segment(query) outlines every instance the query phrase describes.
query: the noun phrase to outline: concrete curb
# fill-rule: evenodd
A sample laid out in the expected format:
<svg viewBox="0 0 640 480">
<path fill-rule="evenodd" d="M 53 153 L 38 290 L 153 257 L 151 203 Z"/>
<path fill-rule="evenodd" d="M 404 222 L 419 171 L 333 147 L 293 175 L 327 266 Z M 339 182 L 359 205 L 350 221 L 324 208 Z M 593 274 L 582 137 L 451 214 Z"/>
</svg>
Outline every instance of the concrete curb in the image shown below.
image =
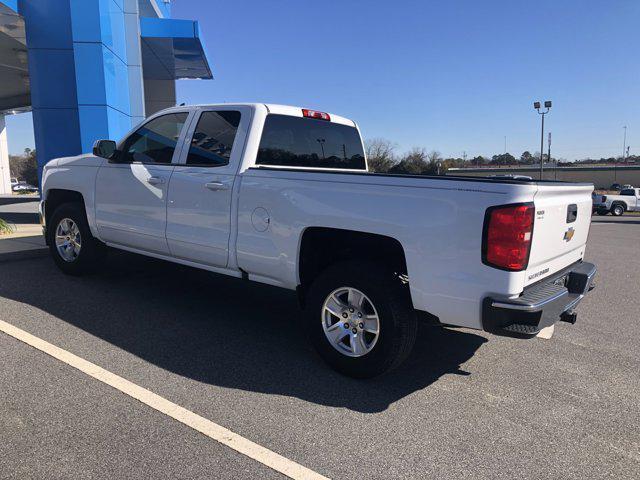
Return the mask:
<svg viewBox="0 0 640 480">
<path fill-rule="evenodd" d="M 40 195 L 0 195 L 0 206 L 34 202 L 40 202 Z"/>
</svg>

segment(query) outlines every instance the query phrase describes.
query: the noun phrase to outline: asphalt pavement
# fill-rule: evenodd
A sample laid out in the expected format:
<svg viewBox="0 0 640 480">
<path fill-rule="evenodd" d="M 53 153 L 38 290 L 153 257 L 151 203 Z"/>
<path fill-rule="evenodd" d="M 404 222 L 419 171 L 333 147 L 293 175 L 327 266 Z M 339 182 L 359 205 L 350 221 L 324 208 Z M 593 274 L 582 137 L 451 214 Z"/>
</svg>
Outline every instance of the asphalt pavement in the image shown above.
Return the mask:
<svg viewBox="0 0 640 480">
<path fill-rule="evenodd" d="M 637 330 L 640 308 L 640 217 L 594 217 L 586 258 L 598 265 L 597 288 L 581 303 L 576 325 L 558 324 L 552 339 L 517 340 L 464 329 L 421 328 L 415 351 L 406 364 L 387 376 L 367 381 L 350 380 L 328 369 L 306 343 L 295 298 L 288 292 L 124 253 L 112 254 L 102 272 L 81 278 L 63 276 L 48 257 L 0 261 L 0 319 L 102 367 L 321 474 L 334 478 L 617 478 L 636 478 L 640 468 L 640 342 Z M 11 337 L 0 333 L 0 433 L 0 478 L 278 478 L 277 473 Z"/>
</svg>

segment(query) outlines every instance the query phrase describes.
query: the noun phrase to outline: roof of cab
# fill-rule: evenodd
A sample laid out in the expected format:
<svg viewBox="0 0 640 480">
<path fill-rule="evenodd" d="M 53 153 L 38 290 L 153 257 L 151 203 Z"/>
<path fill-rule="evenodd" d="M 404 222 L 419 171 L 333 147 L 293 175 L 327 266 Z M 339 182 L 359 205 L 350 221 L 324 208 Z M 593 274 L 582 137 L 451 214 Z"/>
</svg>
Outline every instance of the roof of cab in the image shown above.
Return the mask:
<svg viewBox="0 0 640 480">
<path fill-rule="evenodd" d="M 269 113 L 274 114 L 303 117 L 302 109 L 307 107 L 301 107 L 277 104 L 255 103 L 225 103 L 223 104 L 210 104 L 188 105 L 182 106 L 182 108 L 212 107 L 213 106 L 218 107 L 222 106 L 229 107 L 239 106 L 262 107 L 266 108 Z M 356 127 L 356 123 L 349 119 L 326 111 L 330 116 L 331 122 Z"/>
</svg>

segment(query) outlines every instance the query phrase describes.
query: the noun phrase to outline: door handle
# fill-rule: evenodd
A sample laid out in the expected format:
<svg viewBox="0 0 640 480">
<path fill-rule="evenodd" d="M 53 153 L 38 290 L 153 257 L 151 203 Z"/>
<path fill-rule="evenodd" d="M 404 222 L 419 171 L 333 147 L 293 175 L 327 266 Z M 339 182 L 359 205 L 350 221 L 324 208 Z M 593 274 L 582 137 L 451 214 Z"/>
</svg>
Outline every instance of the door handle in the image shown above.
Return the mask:
<svg viewBox="0 0 640 480">
<path fill-rule="evenodd" d="M 147 177 L 147 182 L 151 185 L 157 185 L 162 184 L 164 183 L 164 179 L 160 177 L 152 176 L 148 178 Z"/>
<path fill-rule="evenodd" d="M 211 190 L 224 190 L 228 189 L 228 185 L 224 183 L 220 182 L 214 182 L 216 181 L 212 182 L 205 183 L 205 187 Z"/>
</svg>

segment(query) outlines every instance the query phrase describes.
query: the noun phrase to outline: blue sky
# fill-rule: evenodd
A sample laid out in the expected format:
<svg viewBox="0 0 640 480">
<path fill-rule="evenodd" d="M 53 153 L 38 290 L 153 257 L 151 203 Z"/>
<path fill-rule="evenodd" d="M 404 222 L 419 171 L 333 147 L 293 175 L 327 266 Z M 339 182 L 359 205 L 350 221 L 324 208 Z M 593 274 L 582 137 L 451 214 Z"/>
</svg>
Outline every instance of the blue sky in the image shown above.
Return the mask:
<svg viewBox="0 0 640 480">
<path fill-rule="evenodd" d="M 320 2 L 294 0 L 248 1 L 173 0 L 173 17 L 199 20 L 215 78 L 211 81 L 178 81 L 178 102 L 199 103 L 258 101 L 298 105 L 329 111 L 357 120 L 365 138 L 383 137 L 397 143 L 401 152 L 417 145 L 450 156 L 503 153 L 505 135 L 508 151 L 518 156 L 525 150 L 539 151 L 540 119 L 531 106 L 534 100 L 552 100 L 555 104 L 545 124 L 553 133 L 552 155 L 568 159 L 620 155 L 622 150 L 623 125 L 627 125 L 631 153 L 640 153 L 640 63 L 637 56 L 640 43 L 640 4 L 637 0 L 540 0 L 535 2 L 458 0 L 440 1 L 325 0 Z M 9 134 L 16 138 L 17 122 L 9 122 Z M 17 139 L 9 145 L 12 152 L 22 150 Z"/>
</svg>

